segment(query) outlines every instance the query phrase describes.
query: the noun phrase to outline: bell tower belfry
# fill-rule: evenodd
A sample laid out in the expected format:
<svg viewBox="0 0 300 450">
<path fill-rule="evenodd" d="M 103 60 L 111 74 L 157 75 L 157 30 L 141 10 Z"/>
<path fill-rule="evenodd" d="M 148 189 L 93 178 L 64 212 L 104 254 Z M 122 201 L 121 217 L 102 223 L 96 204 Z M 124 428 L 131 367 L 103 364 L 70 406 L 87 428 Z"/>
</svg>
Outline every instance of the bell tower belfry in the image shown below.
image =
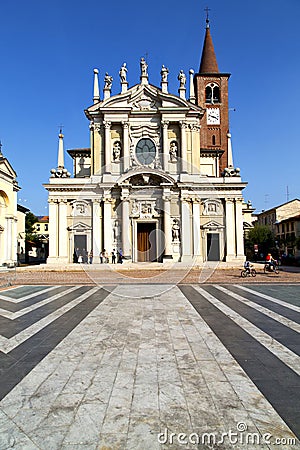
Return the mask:
<svg viewBox="0 0 300 450">
<path fill-rule="evenodd" d="M 207 110 L 206 114 L 202 121 L 200 135 L 202 153 L 208 152 L 216 155 L 219 159 L 219 176 L 228 165 L 228 142 L 229 122 L 228 99 L 228 82 L 230 75 L 229 73 L 220 73 L 218 66 L 213 43 L 210 31 L 210 25 L 208 15 L 206 21 L 206 29 L 199 72 L 194 75 L 194 81 L 196 104 Z"/>
</svg>

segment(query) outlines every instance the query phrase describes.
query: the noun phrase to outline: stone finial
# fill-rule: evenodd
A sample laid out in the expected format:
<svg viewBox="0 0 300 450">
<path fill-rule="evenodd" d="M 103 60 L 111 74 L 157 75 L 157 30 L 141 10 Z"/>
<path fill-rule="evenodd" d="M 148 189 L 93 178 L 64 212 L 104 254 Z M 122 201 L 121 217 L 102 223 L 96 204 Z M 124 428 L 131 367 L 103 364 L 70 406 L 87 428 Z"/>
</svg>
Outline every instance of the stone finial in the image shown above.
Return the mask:
<svg viewBox="0 0 300 450">
<path fill-rule="evenodd" d="M 50 174 L 51 172 L 51 178 L 67 178 L 71 176 L 71 175 L 68 171 L 64 166 L 64 149 L 63 140 L 64 136 L 62 133 L 62 129 L 60 129 L 59 135 L 58 156 L 58 161 L 57 168 L 55 169 L 51 169 Z"/>
<path fill-rule="evenodd" d="M 228 162 L 227 160 L 228 167 L 223 170 L 222 175 L 224 177 L 235 177 L 240 176 L 240 168 L 234 168 L 233 161 L 233 156 L 231 138 L 231 134 L 229 133 L 227 133 L 228 142 L 227 151 L 227 156 Z"/>
<path fill-rule="evenodd" d="M 195 70 L 191 69 L 189 71 L 190 78 L 189 85 L 189 100 L 191 103 L 195 103 L 196 101 L 195 95 L 194 82 L 193 80 L 194 76 L 194 71 Z"/>
<path fill-rule="evenodd" d="M 99 73 L 98 69 L 94 69 L 94 87 L 93 100 L 94 104 L 99 102 L 100 101 L 99 86 L 98 73 Z"/>
</svg>

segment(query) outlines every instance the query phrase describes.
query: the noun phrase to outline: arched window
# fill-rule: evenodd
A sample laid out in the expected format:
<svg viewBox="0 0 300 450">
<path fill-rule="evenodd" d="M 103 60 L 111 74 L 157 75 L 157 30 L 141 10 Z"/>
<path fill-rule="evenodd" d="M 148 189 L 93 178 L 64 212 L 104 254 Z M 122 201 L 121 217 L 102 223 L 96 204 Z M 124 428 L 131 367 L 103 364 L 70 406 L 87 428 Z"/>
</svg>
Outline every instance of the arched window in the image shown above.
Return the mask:
<svg viewBox="0 0 300 450">
<path fill-rule="evenodd" d="M 212 103 L 212 88 L 209 86 L 207 86 L 206 89 L 205 93 L 206 91 L 206 103 Z"/>
<path fill-rule="evenodd" d="M 216 145 L 216 138 L 214 134 L 212 137 L 212 145 Z"/>
<path fill-rule="evenodd" d="M 210 84 L 206 86 L 205 93 L 205 99 L 206 103 L 214 104 L 216 103 L 220 103 L 220 90 L 219 86 L 215 83 L 210 83 Z"/>
</svg>

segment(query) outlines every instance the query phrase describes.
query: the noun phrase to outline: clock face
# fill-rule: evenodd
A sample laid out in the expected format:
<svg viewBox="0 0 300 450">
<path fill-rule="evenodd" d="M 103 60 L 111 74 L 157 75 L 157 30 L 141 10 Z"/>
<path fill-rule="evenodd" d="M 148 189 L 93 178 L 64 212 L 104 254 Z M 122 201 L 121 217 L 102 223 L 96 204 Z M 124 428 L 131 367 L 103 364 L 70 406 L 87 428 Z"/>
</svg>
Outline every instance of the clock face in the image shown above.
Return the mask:
<svg viewBox="0 0 300 450">
<path fill-rule="evenodd" d="M 219 108 L 207 108 L 207 124 L 214 124 L 219 125 L 220 123 L 220 112 Z"/>
</svg>

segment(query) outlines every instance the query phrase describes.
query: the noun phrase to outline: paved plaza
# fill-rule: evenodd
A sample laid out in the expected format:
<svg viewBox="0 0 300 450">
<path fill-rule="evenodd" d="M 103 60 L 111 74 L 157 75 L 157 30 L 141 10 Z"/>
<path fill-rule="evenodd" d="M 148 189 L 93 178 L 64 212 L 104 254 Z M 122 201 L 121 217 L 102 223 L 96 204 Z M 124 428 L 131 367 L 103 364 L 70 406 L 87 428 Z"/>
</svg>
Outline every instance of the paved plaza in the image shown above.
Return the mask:
<svg viewBox="0 0 300 450">
<path fill-rule="evenodd" d="M 172 283 L 166 273 L 157 283 L 142 282 L 113 284 L 103 283 L 50 285 L 42 284 L 16 286 L 0 290 L 0 361 L 1 373 L 0 396 L 0 449 L 79 449 L 131 449 L 152 450 L 169 448 L 176 449 L 299 449 L 300 425 L 300 366 L 299 362 L 300 284 L 222 283 Z"/>
</svg>

